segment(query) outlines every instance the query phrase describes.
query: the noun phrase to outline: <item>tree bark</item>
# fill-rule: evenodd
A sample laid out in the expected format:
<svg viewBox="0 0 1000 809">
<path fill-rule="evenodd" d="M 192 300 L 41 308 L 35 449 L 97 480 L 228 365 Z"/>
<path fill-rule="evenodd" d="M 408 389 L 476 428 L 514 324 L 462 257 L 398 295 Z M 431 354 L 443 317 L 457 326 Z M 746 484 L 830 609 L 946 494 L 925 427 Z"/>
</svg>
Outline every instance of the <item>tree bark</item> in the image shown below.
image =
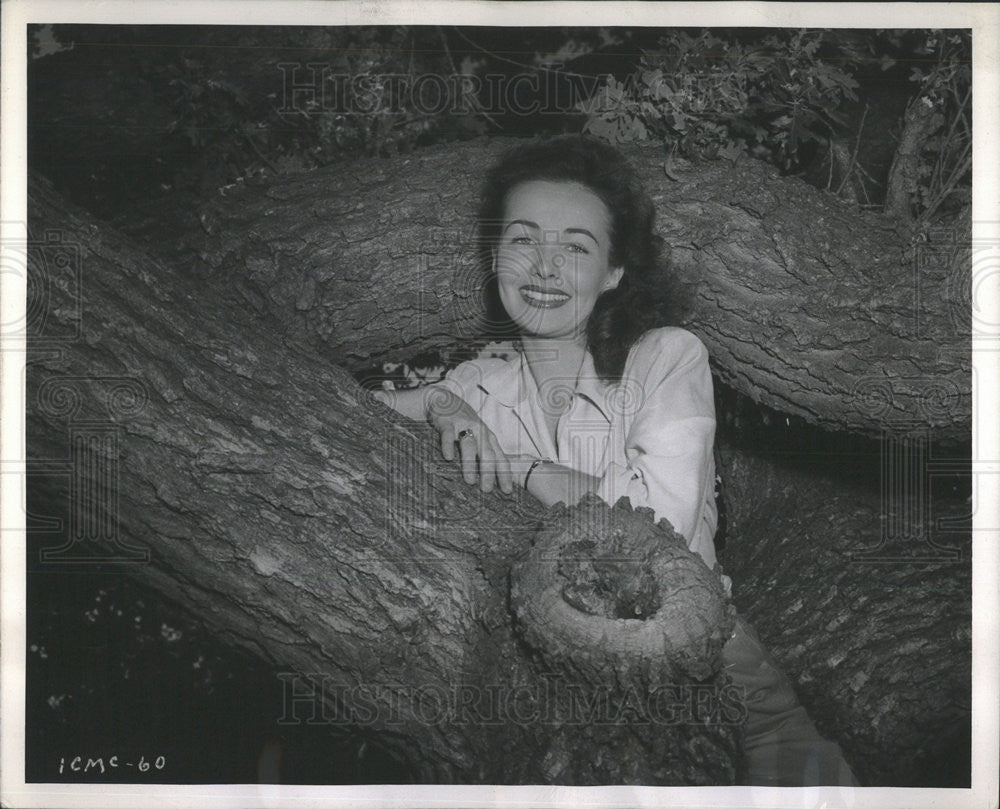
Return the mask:
<svg viewBox="0 0 1000 809">
<path fill-rule="evenodd" d="M 921 96 L 912 100 L 903 117 L 904 125 L 889 174 L 887 183 L 885 209 L 887 214 L 909 222 L 913 217 L 911 197 L 919 186 L 920 157 L 928 138 L 942 126 L 945 120 L 937 103 L 928 96 Z"/>
<path fill-rule="evenodd" d="M 684 651 L 662 660 L 640 636 L 624 652 L 588 641 L 630 610 L 654 621 L 672 606 L 660 602 L 673 572 L 700 569 L 665 527 L 655 533 L 642 512 L 587 518 L 580 537 L 581 510 L 545 515 L 536 503 L 474 493 L 460 482 L 455 468 L 437 463 L 430 432 L 374 404 L 326 354 L 295 341 L 282 346 L 274 320 L 210 292 L 193 272 L 175 271 L 66 205 L 45 188 L 33 184 L 29 194 L 31 232 L 52 237 L 29 252 L 28 440 L 35 489 L 80 511 L 72 553 L 129 555 L 114 532 L 151 551 L 151 559 L 123 566 L 214 626 L 221 637 L 313 679 L 299 682 L 298 689 L 323 680 L 336 715 L 381 730 L 382 738 L 429 781 L 580 783 L 729 783 L 736 777 L 737 728 L 722 678 L 714 676 L 718 640 L 730 617 L 706 578 L 696 589 L 700 603 L 682 605 Z M 876 564 L 886 514 L 876 494 L 741 454 L 722 455 L 731 528 L 724 563 L 736 583 L 735 599 L 791 673 L 821 728 L 842 743 L 851 763 L 872 784 L 907 783 L 937 742 L 961 740 L 968 714 L 968 570 L 946 559 Z M 66 455 L 66 445 L 84 450 L 68 489 L 43 468 Z M 60 245 L 80 251 L 83 284 L 56 272 Z M 687 724 L 707 685 L 716 694 L 714 723 Z M 532 721 L 490 724 L 498 694 L 508 720 L 515 709 Z M 99 488 L 102 470 L 114 461 L 123 486 Z M 537 577 L 544 568 L 554 575 L 562 602 L 553 601 L 552 579 Z M 615 523 L 630 526 L 622 533 L 591 529 Z M 449 697 L 456 715 L 442 720 Z M 554 609 L 534 613 L 547 598 Z M 115 519 L 93 520 L 102 509 Z"/>
<path fill-rule="evenodd" d="M 733 597 L 740 612 L 754 624 L 764 642 L 796 684 L 801 700 L 821 731 L 840 742 L 863 785 L 969 787 L 971 727 L 971 507 L 936 495 L 918 479 L 927 469 L 911 468 L 891 473 L 897 487 L 910 491 L 905 503 L 896 503 L 869 486 L 837 480 L 784 458 L 729 446 L 720 451 L 729 540 L 719 558 L 734 580 Z M 927 436 L 915 432 L 908 440 L 915 459 Z"/>
<path fill-rule="evenodd" d="M 971 356 L 968 318 L 969 232 L 956 232 L 939 244 L 912 244 L 891 218 L 861 211 L 759 162 L 692 164 L 677 160 L 667 174 L 660 148 L 644 144 L 623 147 L 646 179 L 660 210 L 660 231 L 670 245 L 673 271 L 693 293 L 685 324 L 705 341 L 719 378 L 756 401 L 826 428 L 870 435 L 904 432 L 914 423 L 928 426 L 941 441 L 967 441 L 971 430 Z M 489 319 L 484 304 L 485 281 L 474 236 L 477 189 L 485 168 L 514 140 L 480 140 L 427 149 L 402 159 L 356 161 L 227 191 L 198 211 L 175 210 L 166 229 L 160 210 L 119 223 L 151 248 L 204 280 L 215 279 L 252 310 L 271 313 L 285 324 L 284 340 L 330 352 L 348 367 L 411 357 L 422 350 L 452 347 L 482 338 Z"/>
<path fill-rule="evenodd" d="M 292 694 L 324 686 L 325 702 L 301 713 L 368 726 L 430 782 L 724 784 L 737 778 L 741 718 L 737 704 L 723 704 L 727 682 L 717 658 L 734 619 L 717 579 L 666 524 L 654 528 L 648 512 L 590 502 L 572 510 L 546 512 L 532 498 L 484 494 L 463 484 L 456 465 L 439 463 L 432 429 L 406 420 L 371 399 L 330 357 L 281 345 L 256 316 L 221 300 L 71 208 L 40 184 L 29 191 L 31 233 L 39 237 L 30 252 L 27 436 L 35 498 L 70 504 L 70 544 L 49 550 L 45 562 L 122 557 L 123 567 L 213 626 L 222 637 L 298 674 Z M 563 626 L 525 597 L 538 584 L 533 566 L 510 568 L 529 549 L 539 527 L 548 558 L 582 557 L 577 543 L 586 541 L 594 569 L 576 571 L 573 584 L 612 593 L 622 610 L 639 603 L 629 589 L 637 565 L 622 559 L 621 536 L 636 538 L 628 553 L 641 555 L 643 578 L 656 602 L 638 616 L 609 619 L 561 597 Z M 58 251 L 79 258 L 79 284 L 53 270 Z M 671 634 L 674 646 L 653 648 L 645 641 L 657 632 Z M 42 472 L 66 459 L 69 481 Z M 693 584 L 682 593 L 668 588 L 676 574 Z M 617 631 L 614 649 L 601 644 L 601 630 Z M 705 715 L 704 690 L 716 696 L 712 715 Z M 507 598 L 511 586 L 518 594 L 513 617 Z"/>
</svg>

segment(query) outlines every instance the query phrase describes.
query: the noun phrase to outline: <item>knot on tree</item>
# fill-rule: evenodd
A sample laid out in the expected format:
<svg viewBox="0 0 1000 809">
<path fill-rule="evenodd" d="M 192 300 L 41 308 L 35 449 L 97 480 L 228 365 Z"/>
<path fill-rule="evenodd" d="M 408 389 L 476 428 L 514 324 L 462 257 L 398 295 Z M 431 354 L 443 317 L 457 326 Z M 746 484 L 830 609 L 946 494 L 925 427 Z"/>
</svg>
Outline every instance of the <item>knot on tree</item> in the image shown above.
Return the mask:
<svg viewBox="0 0 1000 809">
<path fill-rule="evenodd" d="M 513 565 L 511 576 L 511 604 L 522 637 L 544 662 L 593 682 L 633 683 L 642 686 L 706 680 L 719 671 L 722 645 L 730 638 L 735 622 L 735 609 L 727 599 L 720 580 L 665 520 L 654 522 L 651 508 L 633 509 L 624 496 L 611 508 L 595 495 L 589 495 L 573 508 L 555 507 L 538 530 L 533 547 Z"/>
</svg>

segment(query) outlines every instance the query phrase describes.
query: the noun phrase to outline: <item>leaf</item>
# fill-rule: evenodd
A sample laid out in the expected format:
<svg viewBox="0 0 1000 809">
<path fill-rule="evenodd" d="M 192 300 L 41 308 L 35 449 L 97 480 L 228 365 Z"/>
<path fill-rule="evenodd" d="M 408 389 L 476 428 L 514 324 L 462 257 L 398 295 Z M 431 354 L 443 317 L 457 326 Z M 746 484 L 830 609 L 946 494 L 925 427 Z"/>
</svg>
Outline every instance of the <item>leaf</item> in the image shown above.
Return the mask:
<svg viewBox="0 0 1000 809">
<path fill-rule="evenodd" d="M 674 90 L 665 82 L 660 82 L 655 88 L 655 92 L 654 94 L 657 99 L 669 101 L 674 99 L 676 94 Z"/>
<path fill-rule="evenodd" d="M 616 126 L 614 122 L 601 117 L 591 117 L 585 125 L 585 130 L 600 138 L 611 141 L 615 139 Z"/>
<path fill-rule="evenodd" d="M 647 119 L 654 120 L 658 117 L 658 111 L 655 105 L 648 101 L 643 101 L 639 107 L 642 115 Z"/>
<path fill-rule="evenodd" d="M 676 176 L 672 173 L 674 167 L 672 158 L 669 155 L 665 160 L 662 166 L 666 177 L 672 181 L 679 182 L 680 178 Z"/>
<path fill-rule="evenodd" d="M 615 141 L 622 143 L 631 142 L 640 138 L 640 134 L 644 134 L 645 129 L 637 119 L 631 116 L 626 115 L 618 116 L 615 134 Z"/>
<path fill-rule="evenodd" d="M 719 150 L 719 156 L 735 164 L 743 154 L 744 150 L 741 144 L 735 141 L 729 141 L 726 146 Z"/>
<path fill-rule="evenodd" d="M 660 69 L 642 71 L 641 76 L 643 83 L 649 86 L 654 86 L 663 80 L 663 75 Z"/>
</svg>

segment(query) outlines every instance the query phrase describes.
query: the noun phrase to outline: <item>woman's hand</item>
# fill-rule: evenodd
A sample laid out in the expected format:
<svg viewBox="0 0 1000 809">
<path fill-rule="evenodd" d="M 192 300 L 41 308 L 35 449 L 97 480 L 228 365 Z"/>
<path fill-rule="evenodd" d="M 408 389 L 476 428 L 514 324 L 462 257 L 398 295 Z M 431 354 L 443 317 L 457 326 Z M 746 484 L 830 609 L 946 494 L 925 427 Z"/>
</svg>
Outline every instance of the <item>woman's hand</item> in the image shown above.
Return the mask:
<svg viewBox="0 0 1000 809">
<path fill-rule="evenodd" d="M 440 433 L 442 454 L 446 460 L 455 460 L 457 444 L 465 482 L 473 485 L 478 481 L 483 492 L 490 492 L 497 481 L 505 495 L 513 492 L 513 481 L 510 463 L 494 434 L 467 403 L 449 391 L 438 388 L 426 398 L 426 416 L 431 425 Z"/>
<path fill-rule="evenodd" d="M 528 478 L 526 489 L 546 506 L 561 502 L 568 505 L 574 505 L 588 493 L 597 491 L 600 484 L 600 478 L 551 461 L 537 464 Z M 511 466 L 521 471 L 519 479 L 524 486 L 524 476 L 536 459 L 523 455 L 510 458 Z"/>
</svg>

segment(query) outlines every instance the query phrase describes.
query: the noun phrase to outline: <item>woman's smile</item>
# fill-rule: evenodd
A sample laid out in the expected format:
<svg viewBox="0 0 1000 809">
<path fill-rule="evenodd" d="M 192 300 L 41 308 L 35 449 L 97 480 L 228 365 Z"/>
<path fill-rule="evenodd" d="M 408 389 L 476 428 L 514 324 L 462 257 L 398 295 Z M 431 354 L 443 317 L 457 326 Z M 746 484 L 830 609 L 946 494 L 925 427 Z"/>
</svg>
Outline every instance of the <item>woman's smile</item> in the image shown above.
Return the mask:
<svg viewBox="0 0 1000 809">
<path fill-rule="evenodd" d="M 528 284 L 520 287 L 520 293 L 523 300 L 530 306 L 543 309 L 552 309 L 560 307 L 570 300 L 570 294 L 551 288 L 544 288 L 536 285 Z"/>
</svg>

